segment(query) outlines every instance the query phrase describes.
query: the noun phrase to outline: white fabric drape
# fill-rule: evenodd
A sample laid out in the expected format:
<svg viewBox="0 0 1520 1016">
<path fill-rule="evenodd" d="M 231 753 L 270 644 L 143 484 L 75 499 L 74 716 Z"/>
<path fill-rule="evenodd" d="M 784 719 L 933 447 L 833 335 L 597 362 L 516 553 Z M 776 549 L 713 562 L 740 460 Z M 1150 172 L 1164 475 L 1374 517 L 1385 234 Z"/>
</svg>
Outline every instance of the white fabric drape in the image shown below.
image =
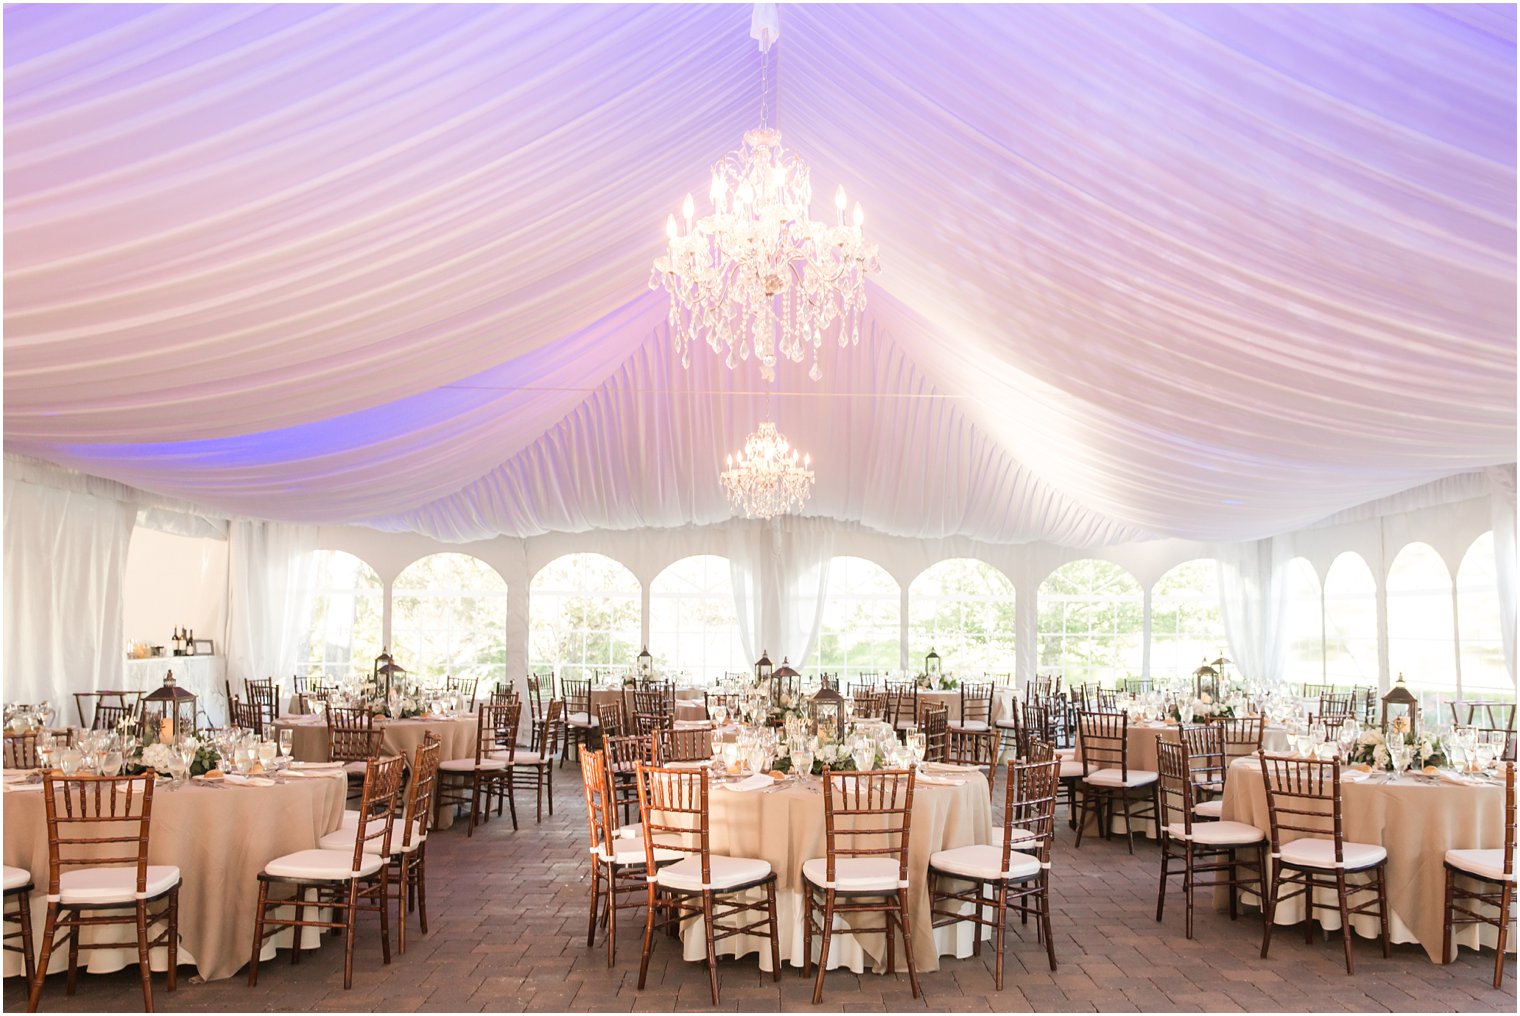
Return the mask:
<svg viewBox="0 0 1520 1016">
<path fill-rule="evenodd" d="M 1514 466 L 1487 471 L 1495 489 L 1491 499 L 1492 504 L 1502 640 L 1505 661 L 1512 681 L 1516 680 L 1517 578 L 1517 547 L 1516 542 L 1517 520 L 1517 474 Z"/>
<path fill-rule="evenodd" d="M 318 527 L 278 523 L 234 520 L 229 533 L 227 656 L 228 680 L 236 690 L 246 678 L 273 678 L 282 682 L 296 669 L 299 644 L 307 617 L 309 592 L 313 584 Z"/>
<path fill-rule="evenodd" d="M 125 650 L 123 587 L 128 550 L 136 513 L 132 506 L 79 491 L 37 485 L 6 477 L 4 483 L 4 700 L 27 703 L 51 700 L 65 720 L 73 715 L 72 692 L 124 688 Z"/>
<path fill-rule="evenodd" d="M 6 447 L 234 516 L 374 524 L 460 542 L 495 535 L 704 524 L 724 517 L 715 471 L 769 404 L 820 469 L 810 512 L 897 535 L 1094 547 L 1160 536 L 1224 542 L 1269 537 L 1440 478 L 1515 460 L 1515 10 L 1483 7 L 799 5 L 788 9 L 774 99 L 787 146 L 808 161 L 822 217 L 836 183 L 861 201 L 884 267 L 870 286 L 863 345 L 827 355 L 821 384 L 787 363 L 774 390 L 756 390 L 751 362 L 731 375 L 700 345 L 688 374 L 669 357 L 664 297 L 645 288 L 666 214 L 705 190 L 708 167 L 754 126 L 759 60 L 744 6 L 120 6 L 81 19 L 68 6 L 27 5 L 6 16 L 5 417 Z"/>
<path fill-rule="evenodd" d="M 739 623 L 741 642 L 748 658 L 757 659 L 765 651 L 777 667 L 786 659 L 799 670 L 815 645 L 820 627 L 834 539 L 834 525 L 827 521 L 789 517 L 758 523 L 733 525 L 728 532 L 728 550 L 736 614 Z"/>
<path fill-rule="evenodd" d="M 1221 545 L 1215 548 L 1222 617 L 1232 658 L 1243 677 L 1281 681 L 1285 662 L 1284 627 L 1286 595 L 1282 569 L 1288 562 L 1275 560 L 1273 540 Z"/>
</svg>

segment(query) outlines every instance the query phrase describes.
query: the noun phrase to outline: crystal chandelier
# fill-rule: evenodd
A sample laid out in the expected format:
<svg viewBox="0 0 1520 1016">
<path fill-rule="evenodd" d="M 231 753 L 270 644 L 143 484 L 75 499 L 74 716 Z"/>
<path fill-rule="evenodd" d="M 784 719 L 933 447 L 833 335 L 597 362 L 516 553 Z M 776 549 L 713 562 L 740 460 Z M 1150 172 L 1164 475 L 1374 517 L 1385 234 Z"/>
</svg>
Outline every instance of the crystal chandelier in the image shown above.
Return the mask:
<svg viewBox="0 0 1520 1016">
<path fill-rule="evenodd" d="M 766 421 L 747 438 L 736 462 L 733 455 L 727 457 L 728 468 L 719 475 L 732 509 L 750 518 L 768 519 L 800 509 L 809 497 L 814 481 L 814 474 L 810 468 L 810 456 L 802 455 L 800 465 L 798 453 L 776 429 L 774 423 Z"/>
<path fill-rule="evenodd" d="M 862 238 L 863 211 L 858 201 L 846 223 L 847 198 L 842 184 L 835 193 L 835 223 L 813 221 L 809 208 L 812 196 L 809 169 L 799 156 L 782 148 L 779 131 L 765 126 L 762 101 L 762 125 L 745 133 L 743 146 L 714 164 L 709 196 L 713 213 L 694 222 L 695 206 L 690 193 L 683 202 L 680 222 L 673 213 L 667 220 L 668 252 L 654 262 L 649 288 L 665 287 L 671 299 L 669 320 L 683 367 L 690 366 L 690 347 L 702 338 L 717 353 L 726 352 L 726 364 L 731 370 L 753 353 L 761 364 L 762 379 L 773 380 L 778 355 L 800 364 L 809 346 L 814 360 L 808 374 L 814 382 L 822 378 L 817 356 L 826 336 L 836 336 L 841 347 L 859 342 L 859 321 L 866 302 L 864 277 L 879 270 L 878 247 Z"/>
</svg>

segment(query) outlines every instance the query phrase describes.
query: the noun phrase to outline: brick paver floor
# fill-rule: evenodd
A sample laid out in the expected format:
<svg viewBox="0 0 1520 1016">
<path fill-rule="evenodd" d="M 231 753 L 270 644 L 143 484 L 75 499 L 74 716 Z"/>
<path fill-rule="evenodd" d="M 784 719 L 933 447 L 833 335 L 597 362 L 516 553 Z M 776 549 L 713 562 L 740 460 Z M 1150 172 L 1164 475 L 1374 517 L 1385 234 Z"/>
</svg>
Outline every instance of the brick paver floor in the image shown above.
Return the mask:
<svg viewBox="0 0 1520 1016">
<path fill-rule="evenodd" d="M 924 999 L 911 998 L 906 978 L 831 971 L 821 1011 L 1411 1011 L 1516 1012 L 1515 959 L 1507 960 L 1504 990 L 1491 988 L 1492 953 L 1463 952 L 1449 968 L 1433 964 L 1419 946 L 1399 945 L 1385 961 L 1372 941 L 1356 941 L 1357 977 L 1346 976 L 1339 940 L 1317 936 L 1310 946 L 1292 931 L 1275 936 L 1270 959 L 1259 959 L 1261 920 L 1249 910 L 1238 920 L 1201 908 L 1192 942 L 1183 937 L 1180 893 L 1170 900 L 1165 922 L 1154 921 L 1158 850 L 1148 842 L 1129 857 L 1121 840 L 1086 839 L 1078 852 L 1063 822 L 1054 865 L 1054 920 L 1059 969 L 1052 974 L 1033 935 L 1010 934 L 1005 991 L 993 992 L 990 948 L 980 958 L 944 959 L 941 970 L 920 976 Z M 683 962 L 667 939 L 657 945 L 646 990 L 637 992 L 638 935 L 625 927 L 616 968 L 607 970 L 603 945 L 585 947 L 586 891 L 585 813 L 574 768 L 557 771 L 556 816 L 535 827 L 530 805 L 520 832 L 495 818 L 467 840 L 462 824 L 434 836 L 429 845 L 431 934 L 410 936 L 408 953 L 383 967 L 374 919 L 361 920 L 353 990 L 342 990 L 342 939 L 334 938 L 293 968 L 284 954 L 262 968 L 258 988 L 248 988 L 245 976 L 198 984 L 187 967 L 173 996 L 155 974 L 155 1002 L 165 1011 L 690 1011 L 711 1009 L 704 964 Z M 751 958 L 721 962 L 722 1011 L 810 1011 L 811 985 L 793 968 L 774 984 Z M 48 979 L 43 1011 L 139 1010 L 141 999 L 134 969 L 110 975 L 82 975 L 76 996 L 66 997 L 61 974 Z M 4 1008 L 16 1012 L 26 1004 L 19 978 L 10 978 L 4 986 Z"/>
</svg>

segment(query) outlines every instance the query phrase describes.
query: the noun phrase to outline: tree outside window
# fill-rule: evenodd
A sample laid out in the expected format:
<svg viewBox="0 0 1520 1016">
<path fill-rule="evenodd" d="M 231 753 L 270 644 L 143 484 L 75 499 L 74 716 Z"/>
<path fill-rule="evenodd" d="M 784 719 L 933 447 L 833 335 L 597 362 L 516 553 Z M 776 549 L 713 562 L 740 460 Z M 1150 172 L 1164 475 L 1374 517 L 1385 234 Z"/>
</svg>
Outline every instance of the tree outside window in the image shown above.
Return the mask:
<svg viewBox="0 0 1520 1016">
<path fill-rule="evenodd" d="M 1198 559 L 1177 565 L 1159 579 L 1152 592 L 1150 673 L 1153 679 L 1164 681 L 1189 678 L 1200 665 L 1226 655 L 1227 640 L 1221 613 L 1217 563 L 1210 559 Z"/>
<path fill-rule="evenodd" d="M 649 648 L 657 674 L 681 673 L 706 681 L 721 678 L 724 673 L 746 671 L 749 667 L 742 645 L 734 604 L 733 587 L 728 559 L 714 555 L 699 555 L 682 559 L 665 568 L 650 584 Z"/>
<path fill-rule="evenodd" d="M 872 562 L 854 557 L 836 557 L 830 561 L 825 603 L 813 664 L 820 672 L 839 673 L 843 681 L 867 673 L 891 673 L 901 668 L 900 587 L 886 570 Z"/>
<path fill-rule="evenodd" d="M 506 637 L 507 585 L 498 573 L 483 561 L 462 553 L 442 553 L 426 556 L 407 567 L 393 583 L 391 655 L 416 678 L 429 682 L 447 676 L 478 679 L 483 687 L 506 680 Z"/>
<path fill-rule="evenodd" d="M 1133 577 L 1119 565 L 1093 558 L 1065 564 L 1046 578 L 1039 588 L 1039 671 L 1062 673 L 1065 686 L 1092 681 L 1111 685 L 1120 678 L 1139 677 L 1143 668 L 1143 591 Z"/>
<path fill-rule="evenodd" d="M 529 585 L 529 669 L 540 674 L 556 674 L 562 679 L 593 678 L 597 671 L 628 673 L 636 666 L 640 633 L 641 585 L 631 571 L 611 558 L 595 553 L 576 553 L 557 558 L 538 572 Z"/>
<path fill-rule="evenodd" d="M 315 585 L 310 594 L 311 615 L 297 655 L 306 674 L 331 685 L 371 671 L 374 659 L 382 650 L 383 602 L 383 584 L 375 571 L 358 557 L 342 551 L 324 550 L 316 552 Z"/>
<path fill-rule="evenodd" d="M 1015 669 L 1015 589 L 1007 577 L 995 567 L 979 560 L 962 558 L 943 561 L 927 569 L 911 582 L 909 590 L 909 662 L 914 668 L 932 648 L 942 659 L 943 670 L 971 679 L 993 674 L 1011 674 Z"/>
</svg>

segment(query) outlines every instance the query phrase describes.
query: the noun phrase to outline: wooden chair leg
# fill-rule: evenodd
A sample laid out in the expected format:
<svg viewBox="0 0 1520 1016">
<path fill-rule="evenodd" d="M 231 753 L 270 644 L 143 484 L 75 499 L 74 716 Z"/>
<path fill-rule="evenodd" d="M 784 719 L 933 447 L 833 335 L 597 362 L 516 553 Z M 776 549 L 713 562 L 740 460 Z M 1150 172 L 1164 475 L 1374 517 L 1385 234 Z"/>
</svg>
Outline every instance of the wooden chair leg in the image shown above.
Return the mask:
<svg viewBox="0 0 1520 1016">
<path fill-rule="evenodd" d="M 353 963 L 358 907 L 358 894 L 359 888 L 358 879 L 351 879 L 349 885 L 347 911 L 345 917 L 345 929 L 344 988 L 349 991 L 352 985 Z"/>
<path fill-rule="evenodd" d="M 1499 989 L 1502 985 L 1503 972 L 1510 920 L 1509 916 L 1514 902 L 1514 883 L 1505 883 L 1501 889 L 1500 898 L 1499 922 L 1495 964 L 1494 988 Z"/>
<path fill-rule="evenodd" d="M 147 912 L 147 901 L 139 899 L 135 905 L 135 919 L 140 978 L 144 998 L 145 1012 L 154 1012 L 151 982 L 151 966 L 149 952 L 149 946 Z"/>
<path fill-rule="evenodd" d="M 41 950 L 38 960 L 36 970 L 31 982 L 28 1003 L 28 1012 L 37 1012 L 42 985 L 45 980 L 50 964 L 56 933 L 59 905 L 49 902 L 46 915 Z"/>
<path fill-rule="evenodd" d="M 768 923 L 772 964 L 773 982 L 779 981 L 781 960 L 780 961 L 776 884 L 774 880 L 767 884 Z M 1501 939 L 1501 956 L 1503 944 Z"/>
<path fill-rule="evenodd" d="M 255 917 L 255 925 L 249 967 L 249 987 L 256 987 L 259 964 L 264 935 L 264 927 L 268 898 L 268 883 L 260 879 L 259 892 Z M 299 933 L 301 929 L 297 928 L 296 950 L 300 950 Z"/>
<path fill-rule="evenodd" d="M 817 1005 L 821 1003 L 824 980 L 831 941 L 835 901 L 835 890 L 829 888 L 826 893 L 821 924 L 821 943 L 818 968 L 813 995 L 813 1004 Z"/>
<path fill-rule="evenodd" d="M 641 991 L 645 986 L 647 973 L 654 937 L 654 928 L 657 905 L 657 888 L 655 883 L 650 882 L 648 888 L 645 930 L 637 987 Z"/>
<path fill-rule="evenodd" d="M 1386 889 L 1386 868 L 1383 864 L 1374 869 L 1377 881 L 1378 907 L 1381 945 L 1384 959 L 1391 958 L 1391 946 L 1388 916 L 1389 910 Z"/>
<path fill-rule="evenodd" d="M 17 917 L 22 942 L 24 973 L 29 987 L 35 976 L 35 962 L 30 895 L 30 891 L 20 891 L 14 898 L 18 905 Z"/>
<path fill-rule="evenodd" d="M 913 998 L 920 998 L 920 992 L 913 953 L 910 926 L 907 914 L 908 904 L 906 889 L 899 889 L 897 893 L 898 907 L 896 914 L 896 919 L 904 941 L 904 950 L 910 982 L 911 994 Z"/>
<path fill-rule="evenodd" d="M 177 987 L 179 886 L 177 884 L 169 893 L 167 944 L 167 957 L 166 990 L 173 993 Z"/>
<path fill-rule="evenodd" d="M 1453 919 L 1454 873 L 1450 867 L 1446 867 L 1444 874 L 1442 964 L 1450 964 L 1453 960 Z"/>
<path fill-rule="evenodd" d="M 706 957 L 713 1006 L 717 1006 L 719 1002 L 719 989 L 713 913 L 714 909 L 714 893 L 710 890 L 704 890 L 702 894 L 702 904 Z"/>
</svg>

